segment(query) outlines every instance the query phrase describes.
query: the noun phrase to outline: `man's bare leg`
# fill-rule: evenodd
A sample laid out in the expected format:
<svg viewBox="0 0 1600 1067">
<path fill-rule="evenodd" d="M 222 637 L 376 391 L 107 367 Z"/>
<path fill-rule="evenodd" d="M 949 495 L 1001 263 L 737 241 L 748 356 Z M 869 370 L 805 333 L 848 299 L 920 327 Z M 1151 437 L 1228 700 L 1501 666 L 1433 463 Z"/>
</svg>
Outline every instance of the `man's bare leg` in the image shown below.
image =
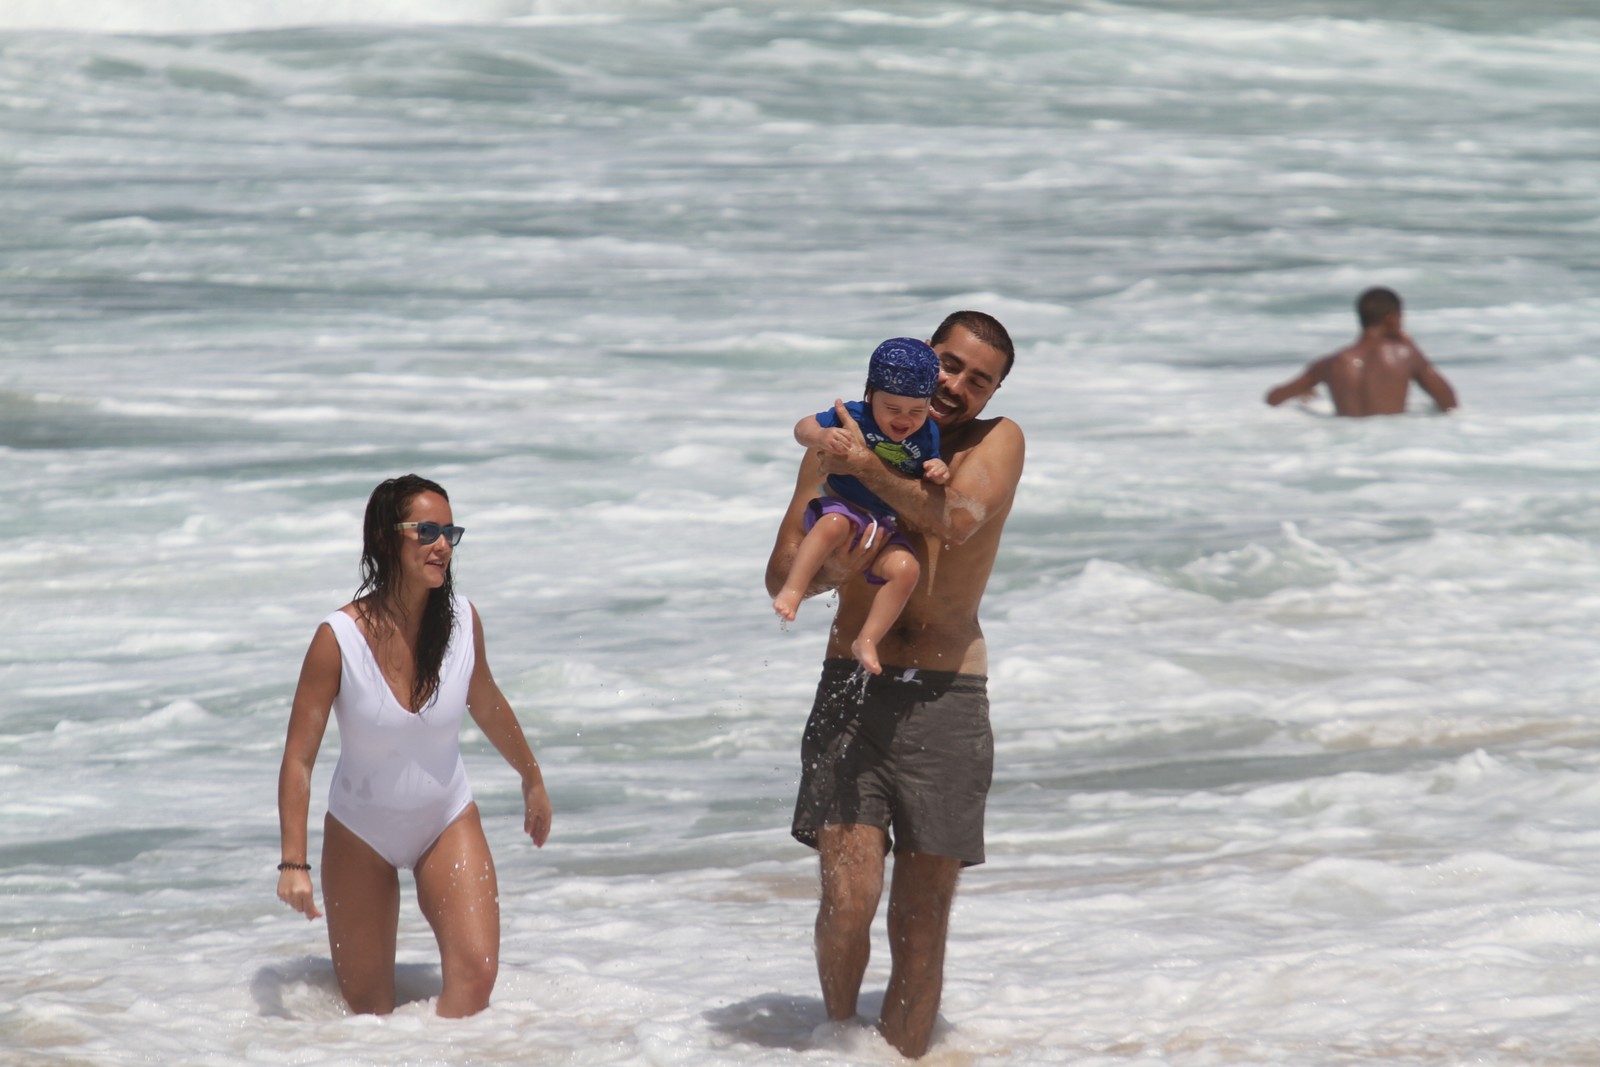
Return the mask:
<svg viewBox="0 0 1600 1067">
<path fill-rule="evenodd" d="M 907 852 L 896 854 L 891 885 L 888 924 L 892 966 L 878 1027 L 886 1040 L 906 1057 L 917 1058 L 926 1053 L 942 995 L 943 969 L 949 917 L 961 864 L 957 858 Z"/>
<path fill-rule="evenodd" d="M 860 989 L 870 956 L 870 930 L 883 888 L 885 833 L 877 827 L 855 824 L 821 826 L 817 835 L 821 874 L 821 897 L 815 928 L 815 952 L 825 1007 L 830 1020 L 847 1020 L 855 1017 Z"/>
</svg>

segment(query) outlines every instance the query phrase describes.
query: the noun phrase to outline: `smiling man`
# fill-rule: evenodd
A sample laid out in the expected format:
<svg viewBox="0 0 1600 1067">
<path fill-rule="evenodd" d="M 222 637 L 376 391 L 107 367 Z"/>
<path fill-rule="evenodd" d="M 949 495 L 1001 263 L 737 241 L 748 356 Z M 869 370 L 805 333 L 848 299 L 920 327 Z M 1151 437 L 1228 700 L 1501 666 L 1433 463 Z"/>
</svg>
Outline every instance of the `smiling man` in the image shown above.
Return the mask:
<svg viewBox="0 0 1600 1067">
<path fill-rule="evenodd" d="M 804 534 L 803 511 L 825 475 L 854 475 L 892 506 L 925 562 L 917 586 L 900 617 L 878 645 L 882 674 L 860 678 L 849 647 L 874 599 L 862 573 L 875 547 L 863 544 L 845 565 L 823 569 L 807 594 L 838 588 L 839 603 L 802 749 L 802 776 L 792 833 L 819 852 L 822 885 L 814 944 L 824 1001 L 830 1020 L 853 1019 L 870 951 L 870 930 L 882 893 L 887 852 L 895 854 L 887 917 L 892 967 L 878 1026 L 887 1041 L 907 1057 L 923 1056 L 939 1009 L 949 914 L 960 869 L 984 861 L 983 820 L 994 755 L 986 688 L 988 660 L 978 612 L 1022 471 L 1025 445 L 1021 429 L 1007 418 L 978 418 L 1010 370 L 1015 351 L 1005 328 L 990 315 L 965 310 L 948 316 L 929 341 L 941 364 L 931 408 L 951 477 L 944 486 L 894 473 L 860 441 L 846 455 L 807 454 L 769 561 L 765 584 L 776 597 Z"/>
</svg>

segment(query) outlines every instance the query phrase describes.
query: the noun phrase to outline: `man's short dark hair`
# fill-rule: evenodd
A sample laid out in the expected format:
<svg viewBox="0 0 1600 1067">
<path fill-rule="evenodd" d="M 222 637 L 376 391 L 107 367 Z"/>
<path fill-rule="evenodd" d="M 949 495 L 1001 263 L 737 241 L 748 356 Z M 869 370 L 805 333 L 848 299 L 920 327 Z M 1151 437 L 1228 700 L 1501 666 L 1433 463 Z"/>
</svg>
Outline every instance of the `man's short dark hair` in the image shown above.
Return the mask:
<svg viewBox="0 0 1600 1067">
<path fill-rule="evenodd" d="M 1391 314 L 1400 312 L 1402 308 L 1401 298 L 1395 292 L 1386 288 L 1376 287 L 1367 290 L 1361 294 L 1356 303 L 1356 307 L 1361 327 L 1365 329 L 1378 325 Z"/>
<path fill-rule="evenodd" d="M 935 347 L 948 338 L 953 329 L 958 326 L 965 328 L 978 340 L 1004 355 L 1005 364 L 1000 377 L 1002 381 L 1011 370 L 1015 356 L 1013 342 L 1003 325 L 991 315 L 979 311 L 963 310 L 948 315 L 939 326 L 930 339 L 930 344 Z"/>
</svg>

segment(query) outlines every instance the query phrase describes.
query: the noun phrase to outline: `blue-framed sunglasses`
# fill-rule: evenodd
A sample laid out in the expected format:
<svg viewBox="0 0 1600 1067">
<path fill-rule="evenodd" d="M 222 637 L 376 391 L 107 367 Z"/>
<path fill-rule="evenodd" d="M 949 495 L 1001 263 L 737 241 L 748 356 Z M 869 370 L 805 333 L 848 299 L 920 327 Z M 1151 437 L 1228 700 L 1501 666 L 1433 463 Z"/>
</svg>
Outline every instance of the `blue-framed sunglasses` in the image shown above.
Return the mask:
<svg viewBox="0 0 1600 1067">
<path fill-rule="evenodd" d="M 463 527 L 452 525 L 444 525 L 430 521 L 396 523 L 394 527 L 395 530 L 416 529 L 418 544 L 429 545 L 443 535 L 452 547 L 458 545 L 465 531 Z"/>
</svg>

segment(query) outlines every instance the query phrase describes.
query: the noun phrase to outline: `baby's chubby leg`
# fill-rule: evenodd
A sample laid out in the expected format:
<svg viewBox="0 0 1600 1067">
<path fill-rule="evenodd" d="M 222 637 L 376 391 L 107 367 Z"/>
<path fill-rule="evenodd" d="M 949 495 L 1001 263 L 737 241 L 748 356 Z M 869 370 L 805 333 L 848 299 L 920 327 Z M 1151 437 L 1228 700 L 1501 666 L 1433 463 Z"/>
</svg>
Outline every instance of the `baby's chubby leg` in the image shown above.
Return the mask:
<svg viewBox="0 0 1600 1067">
<path fill-rule="evenodd" d="M 818 518 L 799 546 L 782 590 L 773 602 L 774 611 L 785 620 L 794 621 L 799 606 L 810 584 L 829 557 L 850 545 L 856 527 L 846 517 L 836 514 L 827 514 Z"/>
<path fill-rule="evenodd" d="M 878 590 L 859 634 L 852 644 L 852 653 L 869 673 L 878 674 L 882 671 L 876 646 L 896 620 L 910 598 L 920 577 L 920 565 L 914 553 L 900 544 L 886 545 L 870 568 L 884 583 Z"/>
</svg>

